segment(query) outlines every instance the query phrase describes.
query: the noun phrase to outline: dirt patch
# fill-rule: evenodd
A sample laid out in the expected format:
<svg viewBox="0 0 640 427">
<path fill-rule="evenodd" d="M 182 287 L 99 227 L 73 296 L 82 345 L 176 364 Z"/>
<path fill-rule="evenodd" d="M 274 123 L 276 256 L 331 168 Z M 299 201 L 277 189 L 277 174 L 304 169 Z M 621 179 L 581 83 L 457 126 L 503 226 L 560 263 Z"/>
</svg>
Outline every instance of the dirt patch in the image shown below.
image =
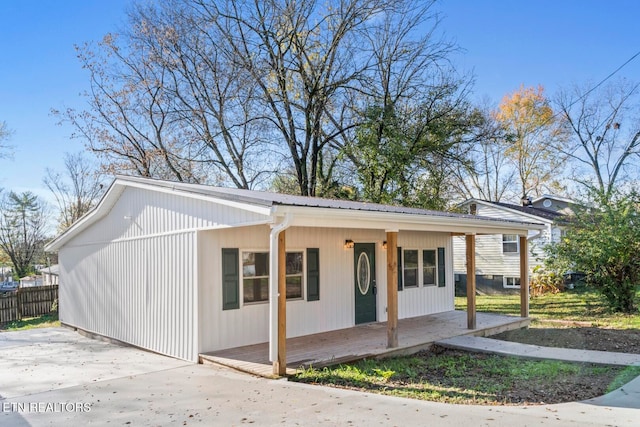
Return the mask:
<svg viewBox="0 0 640 427">
<path fill-rule="evenodd" d="M 334 386 L 450 403 L 497 405 L 537 405 L 581 401 L 601 396 L 640 375 L 640 370 L 633 368 L 554 362 L 558 365 L 542 365 L 540 361 L 514 358 L 482 353 L 471 353 L 434 346 L 430 351 L 417 353 L 407 364 L 408 368 L 403 369 L 394 364 L 388 368 L 382 360 L 372 372 L 397 372 L 386 380 L 355 381 L 330 373 L 326 376 L 319 372 L 319 376 L 297 379 L 304 382 L 319 383 Z M 549 328 L 549 322 L 529 328 L 506 332 L 490 337 L 503 340 L 543 346 L 640 354 L 640 331 L 596 328 L 574 322 L 553 322 Z M 361 370 L 373 370 L 362 364 Z M 536 370 L 543 370 L 544 375 L 537 375 Z"/>
<path fill-rule="evenodd" d="M 551 347 L 593 350 L 627 353 L 640 354 L 640 330 L 623 330 L 576 326 L 571 324 L 564 327 L 549 328 L 545 327 L 534 327 L 510 331 L 489 337 L 502 340 Z"/>
<path fill-rule="evenodd" d="M 530 405 L 553 404 L 586 400 L 606 394 L 610 386 L 626 368 L 619 367 L 601 367 L 590 364 L 573 364 L 574 369 L 565 371 L 561 370 L 552 376 L 541 378 L 524 376 L 507 380 L 510 375 L 496 371 L 489 370 L 477 371 L 470 368 L 464 386 L 471 389 L 476 388 L 476 383 L 487 382 L 492 382 L 497 385 L 494 389 L 490 400 L 481 402 L 468 401 L 463 403 L 477 403 L 503 405 Z M 431 369 L 423 372 L 422 379 L 442 387 L 453 387 L 460 386 L 460 380 L 452 379 L 444 369 Z M 473 359 L 481 366 L 486 365 L 490 366 L 494 363 L 506 363 L 504 356 L 481 353 L 473 353 Z M 448 356 L 458 358 L 464 358 L 470 354 L 466 352 L 448 349 L 440 349 L 436 347 L 434 351 L 421 354 L 423 358 Z M 526 366 L 536 361 L 519 361 L 512 369 L 532 369 Z"/>
</svg>

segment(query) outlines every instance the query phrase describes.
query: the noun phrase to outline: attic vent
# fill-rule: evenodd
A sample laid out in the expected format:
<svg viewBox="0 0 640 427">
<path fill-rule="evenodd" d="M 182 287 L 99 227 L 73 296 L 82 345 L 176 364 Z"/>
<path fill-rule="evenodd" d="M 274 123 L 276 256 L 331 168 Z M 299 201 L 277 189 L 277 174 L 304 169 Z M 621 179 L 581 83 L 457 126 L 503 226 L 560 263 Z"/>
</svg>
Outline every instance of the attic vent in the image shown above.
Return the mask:
<svg viewBox="0 0 640 427">
<path fill-rule="evenodd" d="M 477 215 L 477 205 L 475 203 L 471 203 L 469 207 L 469 214 L 473 215 Z"/>
</svg>

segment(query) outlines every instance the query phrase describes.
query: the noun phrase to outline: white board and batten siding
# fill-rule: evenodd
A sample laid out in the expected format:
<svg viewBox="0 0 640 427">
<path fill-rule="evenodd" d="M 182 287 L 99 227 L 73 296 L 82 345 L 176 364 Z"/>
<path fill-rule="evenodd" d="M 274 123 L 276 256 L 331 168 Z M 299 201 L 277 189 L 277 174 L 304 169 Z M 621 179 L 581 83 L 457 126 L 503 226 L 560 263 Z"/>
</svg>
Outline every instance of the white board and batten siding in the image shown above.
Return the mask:
<svg viewBox="0 0 640 427">
<path fill-rule="evenodd" d="M 318 301 L 306 301 L 306 287 L 303 283 L 303 299 L 287 301 L 287 337 L 293 337 L 346 328 L 354 326 L 355 318 L 354 249 L 344 249 L 344 240 L 349 239 L 357 243 L 375 243 L 377 296 L 377 321 L 386 321 L 386 250 L 381 246 L 386 237 L 384 230 L 356 230 L 332 228 L 293 227 L 285 231 L 287 251 L 304 251 L 308 248 L 318 248 L 320 263 L 320 297 Z M 268 341 L 269 304 L 265 303 L 242 304 L 242 287 L 240 283 L 240 309 L 222 310 L 222 280 L 220 255 L 222 248 L 237 248 L 241 251 L 268 251 L 269 226 L 256 226 L 234 229 L 203 231 L 198 234 L 199 262 L 199 302 L 200 322 L 199 329 L 200 351 L 205 352 Z M 403 290 L 399 292 L 399 317 L 403 318 L 453 310 L 453 272 L 451 239 L 448 233 L 400 232 L 398 238 L 399 245 L 420 249 L 433 249 L 444 247 L 446 252 L 447 274 L 446 287 L 428 287 Z M 303 271 L 306 271 L 306 256 Z"/>
<path fill-rule="evenodd" d="M 195 362 L 198 358 L 197 229 L 265 220 L 258 214 L 191 198 L 127 187 L 109 213 L 60 248 L 60 318 L 63 323 L 160 353 Z"/>
<path fill-rule="evenodd" d="M 520 277 L 519 248 L 517 253 L 503 253 L 502 234 L 476 236 L 476 274 L 483 275 L 499 275 L 511 277 Z M 528 254 L 530 269 L 543 263 L 545 255 L 544 248 L 550 242 L 552 227 L 551 222 L 540 218 L 526 217 L 517 213 L 482 204 L 477 204 L 477 216 L 499 219 L 543 223 L 547 226 L 541 231 L 529 231 Z M 453 247 L 454 269 L 456 274 L 466 274 L 466 245 L 464 236 L 454 236 L 453 241 Z"/>
</svg>

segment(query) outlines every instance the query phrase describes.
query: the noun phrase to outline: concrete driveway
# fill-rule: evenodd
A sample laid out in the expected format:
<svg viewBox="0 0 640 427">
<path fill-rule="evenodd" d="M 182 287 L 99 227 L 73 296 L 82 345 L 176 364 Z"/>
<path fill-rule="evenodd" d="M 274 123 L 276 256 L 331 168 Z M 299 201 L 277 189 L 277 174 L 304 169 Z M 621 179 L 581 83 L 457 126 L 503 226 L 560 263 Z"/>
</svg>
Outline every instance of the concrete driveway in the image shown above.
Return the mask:
<svg viewBox="0 0 640 427">
<path fill-rule="evenodd" d="M 635 425 L 640 417 L 640 410 L 582 403 L 523 407 L 492 407 L 448 405 L 293 383 L 282 380 L 267 380 L 216 367 L 196 365 L 135 349 L 88 339 L 64 328 L 0 333 L 0 426 L 83 425 L 217 426 L 229 426 L 245 424 L 264 425 L 337 425 L 360 426 L 383 425 L 505 426 L 522 425 L 566 426 Z"/>
</svg>

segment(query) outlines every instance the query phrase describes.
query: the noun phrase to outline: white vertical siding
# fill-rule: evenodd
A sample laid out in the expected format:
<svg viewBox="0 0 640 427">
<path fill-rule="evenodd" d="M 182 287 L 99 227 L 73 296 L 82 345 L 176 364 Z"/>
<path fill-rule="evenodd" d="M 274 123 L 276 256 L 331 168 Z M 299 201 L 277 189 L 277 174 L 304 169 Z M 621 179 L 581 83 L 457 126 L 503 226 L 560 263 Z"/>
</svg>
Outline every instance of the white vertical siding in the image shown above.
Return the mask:
<svg viewBox="0 0 640 427">
<path fill-rule="evenodd" d="M 355 316 L 354 253 L 353 249 L 344 249 L 344 240 L 350 239 L 358 243 L 376 243 L 377 320 L 386 321 L 386 251 L 381 246 L 387 235 L 383 230 L 360 230 L 295 227 L 286 230 L 286 244 L 288 250 L 304 250 L 308 248 L 319 248 L 320 266 L 320 301 L 296 300 L 287 302 L 287 336 L 292 337 L 345 328 L 353 326 Z M 220 254 L 222 248 L 268 251 L 269 226 L 257 226 L 236 229 L 205 231 L 198 234 L 199 270 L 199 309 L 200 313 L 199 336 L 201 352 L 268 341 L 268 303 L 243 305 L 242 301 L 239 309 L 222 311 L 221 267 Z M 427 249 L 445 246 L 447 257 L 447 286 L 443 288 L 434 287 L 413 289 L 399 292 L 399 317 L 405 318 L 453 309 L 453 280 L 451 238 L 448 233 L 409 233 L 399 232 L 399 243 Z"/>
<path fill-rule="evenodd" d="M 230 226 L 247 223 L 253 223 L 267 219 L 264 215 L 202 200 L 182 196 L 127 187 L 122 194 L 107 216 L 85 230 L 73 240 L 72 244 L 94 243 L 133 238 L 165 233 L 226 225 Z"/>
<path fill-rule="evenodd" d="M 66 245 L 60 252 L 61 277 L 60 316 L 64 323 L 164 354 L 191 361 L 197 361 L 197 346 L 195 333 L 197 329 L 195 304 L 197 300 L 194 265 L 195 249 L 194 232 L 190 232 L 111 243 L 75 246 Z"/>
</svg>

